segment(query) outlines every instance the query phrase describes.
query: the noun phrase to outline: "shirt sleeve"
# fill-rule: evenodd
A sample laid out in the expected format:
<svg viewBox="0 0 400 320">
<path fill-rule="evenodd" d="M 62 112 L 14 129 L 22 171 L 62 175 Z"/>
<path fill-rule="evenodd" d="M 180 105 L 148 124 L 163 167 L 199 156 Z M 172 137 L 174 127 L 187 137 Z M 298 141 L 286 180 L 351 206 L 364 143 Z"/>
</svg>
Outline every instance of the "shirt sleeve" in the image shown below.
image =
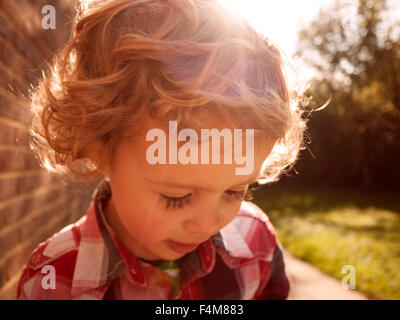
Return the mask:
<svg viewBox="0 0 400 320">
<path fill-rule="evenodd" d="M 76 260 L 77 252 L 75 251 L 68 252 L 55 259 L 44 258 L 40 260 L 42 256 L 36 259 L 41 262 L 33 265 L 32 261 L 32 257 L 36 257 L 41 254 L 37 251 L 32 254 L 22 271 L 17 285 L 16 300 L 71 300 L 71 286 L 74 267 Z"/>
<path fill-rule="evenodd" d="M 32 277 L 31 271 L 24 267 L 17 284 L 16 300 L 28 300 L 33 297 L 30 296 L 31 291 L 27 292 L 26 283 L 26 279 L 27 281 L 29 277 Z"/>
<path fill-rule="evenodd" d="M 269 263 L 261 262 L 261 277 L 265 278 L 269 270 L 269 276 L 266 285 L 257 292 L 253 300 L 285 300 L 288 296 L 292 285 L 292 281 L 287 273 L 286 273 L 284 260 L 283 255 L 283 247 L 277 239 L 277 243 L 274 250 L 272 261 Z"/>
</svg>

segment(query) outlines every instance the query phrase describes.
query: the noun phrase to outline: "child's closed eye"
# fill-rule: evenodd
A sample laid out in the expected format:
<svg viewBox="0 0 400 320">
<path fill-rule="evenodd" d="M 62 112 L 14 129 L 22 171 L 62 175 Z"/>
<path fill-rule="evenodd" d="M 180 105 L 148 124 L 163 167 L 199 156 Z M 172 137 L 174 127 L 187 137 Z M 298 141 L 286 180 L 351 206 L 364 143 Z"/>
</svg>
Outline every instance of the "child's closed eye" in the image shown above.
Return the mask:
<svg viewBox="0 0 400 320">
<path fill-rule="evenodd" d="M 192 193 L 187 194 L 181 197 L 173 197 L 161 194 L 160 195 L 160 199 L 163 203 L 166 209 L 183 209 L 186 205 L 190 205 L 192 201 Z M 256 190 L 259 184 L 256 183 L 249 185 L 249 187 L 243 190 L 238 191 L 230 190 L 225 191 L 226 196 L 228 201 L 236 200 L 238 201 L 249 200 L 253 200 L 253 195 L 252 191 Z"/>
<path fill-rule="evenodd" d="M 253 199 L 254 197 L 253 191 L 257 190 L 260 186 L 257 182 L 254 183 L 249 185 L 248 188 L 245 189 L 241 191 L 231 191 L 229 190 L 225 192 L 229 193 L 232 196 L 241 201 L 245 200 L 248 201 Z"/>
<path fill-rule="evenodd" d="M 174 209 L 182 209 L 185 205 L 189 205 L 190 204 L 192 199 L 191 198 L 192 194 L 190 193 L 182 197 L 172 197 L 164 195 L 161 194 L 160 200 L 164 203 L 166 209 L 168 209 L 172 207 Z"/>
</svg>

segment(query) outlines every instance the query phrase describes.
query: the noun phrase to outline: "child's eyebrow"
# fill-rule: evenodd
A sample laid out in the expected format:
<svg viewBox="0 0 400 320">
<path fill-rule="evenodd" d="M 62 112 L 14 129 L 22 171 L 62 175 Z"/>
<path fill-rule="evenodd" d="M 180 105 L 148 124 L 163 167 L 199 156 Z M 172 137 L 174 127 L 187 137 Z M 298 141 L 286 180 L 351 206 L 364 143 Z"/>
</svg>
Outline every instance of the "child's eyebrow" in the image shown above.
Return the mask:
<svg viewBox="0 0 400 320">
<path fill-rule="evenodd" d="M 182 184 L 177 182 L 173 182 L 167 181 L 168 182 L 153 181 L 146 179 L 148 182 L 153 184 L 166 186 L 167 187 L 179 188 L 184 189 L 193 189 L 204 190 L 208 190 L 208 188 L 197 186 L 199 185 L 187 184 Z M 230 187 L 233 188 L 235 188 L 241 186 L 249 184 L 256 182 L 257 178 L 258 177 L 253 177 L 253 178 L 243 182 L 235 186 Z"/>
</svg>

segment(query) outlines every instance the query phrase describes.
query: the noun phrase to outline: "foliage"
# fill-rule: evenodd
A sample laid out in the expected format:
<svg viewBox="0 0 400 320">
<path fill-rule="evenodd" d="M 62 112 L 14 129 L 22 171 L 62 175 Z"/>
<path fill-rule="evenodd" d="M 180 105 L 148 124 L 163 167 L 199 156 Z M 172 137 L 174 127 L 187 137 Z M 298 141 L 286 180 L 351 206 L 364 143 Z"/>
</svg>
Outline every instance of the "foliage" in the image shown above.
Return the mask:
<svg viewBox="0 0 400 320">
<path fill-rule="evenodd" d="M 310 149 L 315 158 L 311 158 L 311 153 L 305 153 L 296 168 L 300 173 L 298 180 L 303 183 L 307 181 L 316 184 L 343 185 L 368 188 L 400 190 L 400 170 L 396 170 L 400 157 L 400 71 L 400 23 L 395 20 L 391 22 L 385 17 L 389 16 L 386 0 L 373 0 L 343 1 L 336 0 L 332 6 L 321 10 L 311 23 L 300 31 L 297 55 L 302 55 L 309 65 L 317 71 L 317 75 L 312 81 L 307 93 L 312 99 L 311 107 L 317 107 L 323 105 L 331 97 L 331 103 L 324 110 L 312 113 L 309 122 L 309 132 L 312 142 Z"/>
<path fill-rule="evenodd" d="M 340 280 L 345 276 L 341 272 L 344 265 L 352 265 L 356 271 L 356 288 L 372 299 L 400 299 L 400 276 L 398 272 L 400 265 L 400 249 L 398 244 L 400 240 L 400 203 L 396 194 L 369 193 L 367 197 L 358 191 L 346 189 L 316 189 L 294 188 L 290 189 L 275 186 L 257 191 L 254 202 L 260 206 L 268 215 L 272 222 L 283 246 L 294 255 L 309 262 Z"/>
</svg>

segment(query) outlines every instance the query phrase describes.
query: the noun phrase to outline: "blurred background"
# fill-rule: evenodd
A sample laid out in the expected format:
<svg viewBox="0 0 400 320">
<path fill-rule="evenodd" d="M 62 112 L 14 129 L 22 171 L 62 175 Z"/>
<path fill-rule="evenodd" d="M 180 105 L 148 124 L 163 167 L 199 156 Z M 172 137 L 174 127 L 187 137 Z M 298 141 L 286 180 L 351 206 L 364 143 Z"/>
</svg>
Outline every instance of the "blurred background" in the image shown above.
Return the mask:
<svg viewBox="0 0 400 320">
<path fill-rule="evenodd" d="M 71 26 L 70 21 L 74 13 L 72 1 L 64 0 L 55 1 L 43 0 L 0 0 L 0 299 L 15 299 L 16 291 L 16 284 L 23 266 L 31 253 L 40 243 L 65 226 L 75 221 L 86 212 L 89 199 L 69 191 L 55 176 L 39 166 L 28 145 L 29 141 L 27 126 L 30 119 L 28 100 L 28 89 L 38 81 L 46 62 L 50 62 L 54 53 L 68 40 Z M 50 4 L 56 8 L 56 29 L 42 29 L 42 7 Z"/>
<path fill-rule="evenodd" d="M 313 295 L 296 289 L 294 299 L 330 298 L 322 292 L 321 282 L 336 279 L 336 287 L 345 292 L 340 284 L 345 274 L 341 272 L 344 266 L 353 266 L 356 272 L 356 290 L 366 299 L 400 299 L 400 171 L 397 167 L 400 157 L 400 0 L 314 0 L 300 1 L 290 0 L 268 1 L 244 0 L 220 0 L 228 9 L 246 17 L 256 29 L 267 36 L 284 51 L 298 75 L 290 80 L 304 90 L 310 102 L 306 109 L 314 110 L 329 102 L 322 110 L 304 113 L 308 120 L 306 146 L 294 168 L 277 182 L 257 191 L 254 201 L 267 212 L 276 229 L 279 238 L 291 258 L 288 262 L 288 268 L 294 275 L 294 284 L 301 288 L 301 279 L 307 279 Z M 74 0 L 53 1 L 29 0 L 0 0 L 0 299 L 14 299 L 15 285 L 22 267 L 31 251 L 42 241 L 85 213 L 90 199 L 70 192 L 51 174 L 39 167 L 28 146 L 27 124 L 29 116 L 27 93 L 30 85 L 36 83 L 46 62 L 68 40 L 73 14 Z M 49 4 L 56 8 L 56 29 L 42 29 L 42 7 Z"/>
</svg>

